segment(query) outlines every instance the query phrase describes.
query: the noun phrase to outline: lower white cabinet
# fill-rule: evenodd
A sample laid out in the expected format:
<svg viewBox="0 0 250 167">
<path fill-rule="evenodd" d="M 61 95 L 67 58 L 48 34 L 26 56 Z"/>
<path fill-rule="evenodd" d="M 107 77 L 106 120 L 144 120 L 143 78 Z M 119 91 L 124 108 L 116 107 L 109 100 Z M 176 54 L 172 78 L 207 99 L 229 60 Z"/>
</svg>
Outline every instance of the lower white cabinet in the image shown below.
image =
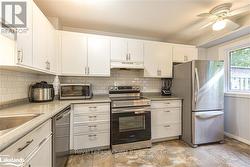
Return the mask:
<svg viewBox="0 0 250 167">
<path fill-rule="evenodd" d="M 52 167 L 52 151 L 51 153 L 52 147 L 52 138 L 51 136 L 46 140 L 45 140 L 44 144 L 42 144 L 35 154 L 34 154 L 26 164 L 27 167 Z"/>
<path fill-rule="evenodd" d="M 166 100 L 164 101 L 152 101 L 151 104 L 151 115 L 152 135 L 152 140 L 155 141 L 163 140 L 167 138 L 176 137 L 180 136 L 181 134 L 181 107 L 182 105 L 181 100 Z"/>
<path fill-rule="evenodd" d="M 93 103 L 89 104 L 74 104 L 73 107 L 73 116 L 71 124 L 71 131 L 72 129 L 71 136 L 71 148 L 75 151 L 80 150 L 93 149 L 103 147 L 109 147 L 110 143 L 110 103 Z"/>
<path fill-rule="evenodd" d="M 44 123 L 23 137 L 7 148 L 0 153 L 2 155 L 9 155 L 11 159 L 12 158 L 16 158 L 20 159 L 20 158 L 24 160 L 24 164 L 22 165 L 29 167 L 51 167 L 52 165 L 52 140 L 51 133 L 52 135 L 51 126 L 51 120 L 48 120 L 48 121 Z"/>
</svg>

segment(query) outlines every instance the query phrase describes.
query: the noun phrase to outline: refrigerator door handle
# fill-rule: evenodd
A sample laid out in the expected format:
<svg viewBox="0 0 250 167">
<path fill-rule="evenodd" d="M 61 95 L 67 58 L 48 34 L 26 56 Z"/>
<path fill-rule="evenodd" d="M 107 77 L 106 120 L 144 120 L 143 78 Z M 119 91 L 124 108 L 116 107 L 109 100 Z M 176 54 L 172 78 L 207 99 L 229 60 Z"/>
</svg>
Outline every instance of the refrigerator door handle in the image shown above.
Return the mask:
<svg viewBox="0 0 250 167">
<path fill-rule="evenodd" d="M 197 102 L 197 98 L 200 88 L 200 84 L 199 79 L 198 70 L 199 69 L 195 68 L 195 76 L 197 87 L 197 89 L 195 93 L 195 104 Z"/>
<path fill-rule="evenodd" d="M 206 119 L 215 117 L 225 114 L 221 111 L 216 111 L 214 112 L 209 112 L 196 114 L 196 117 L 203 119 Z"/>
</svg>

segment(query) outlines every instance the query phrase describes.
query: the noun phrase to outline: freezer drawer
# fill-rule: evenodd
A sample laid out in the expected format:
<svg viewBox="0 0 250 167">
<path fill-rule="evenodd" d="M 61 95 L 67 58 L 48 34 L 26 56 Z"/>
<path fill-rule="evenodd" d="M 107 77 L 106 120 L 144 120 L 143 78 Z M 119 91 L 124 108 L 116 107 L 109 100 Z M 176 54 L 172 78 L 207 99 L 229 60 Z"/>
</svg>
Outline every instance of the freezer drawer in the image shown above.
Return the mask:
<svg viewBox="0 0 250 167">
<path fill-rule="evenodd" d="M 192 132 L 193 130 L 192 137 L 192 143 L 195 145 L 209 143 L 221 141 L 224 139 L 224 112 L 222 111 L 208 111 L 206 112 L 193 112 L 192 115 Z"/>
</svg>

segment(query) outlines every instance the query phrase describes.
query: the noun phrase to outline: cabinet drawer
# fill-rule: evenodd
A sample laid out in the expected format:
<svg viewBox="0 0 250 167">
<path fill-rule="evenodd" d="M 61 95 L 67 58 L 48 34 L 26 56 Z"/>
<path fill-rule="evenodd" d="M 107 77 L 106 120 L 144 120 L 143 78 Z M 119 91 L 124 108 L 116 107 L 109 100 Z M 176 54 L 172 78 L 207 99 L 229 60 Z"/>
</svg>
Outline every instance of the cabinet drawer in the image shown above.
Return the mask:
<svg viewBox="0 0 250 167">
<path fill-rule="evenodd" d="M 92 134 L 80 135 L 75 135 L 74 138 L 74 148 L 75 150 L 82 149 L 92 148 L 96 147 L 109 146 L 110 144 L 110 133 L 90 133 Z"/>
<path fill-rule="evenodd" d="M 74 134 L 89 134 L 95 132 L 109 132 L 110 130 L 110 123 L 108 122 L 95 122 L 91 123 L 86 123 L 74 124 Z"/>
<path fill-rule="evenodd" d="M 74 123 L 85 123 L 89 122 L 104 121 L 110 121 L 110 116 L 107 114 L 91 113 L 93 114 L 80 114 L 74 115 Z"/>
<path fill-rule="evenodd" d="M 165 108 L 172 107 L 181 108 L 181 100 L 169 100 L 165 101 L 153 101 L 151 104 L 151 108 Z"/>
<path fill-rule="evenodd" d="M 167 108 L 165 109 L 153 109 L 151 112 L 151 117 L 152 125 L 160 125 L 168 123 L 180 123 L 181 121 L 181 109 L 179 108 Z"/>
<path fill-rule="evenodd" d="M 152 139 L 157 139 L 171 137 L 175 137 L 181 135 L 181 124 L 177 123 L 173 124 L 169 124 L 161 125 L 152 125 Z"/>
<path fill-rule="evenodd" d="M 74 110 L 74 114 L 93 113 L 101 113 L 106 114 L 108 113 L 109 115 L 110 109 L 110 104 L 108 103 L 96 103 L 94 104 L 74 104 L 73 109 Z"/>
<path fill-rule="evenodd" d="M 51 134 L 51 120 L 49 120 L 26 135 L 20 139 L 15 143 L 0 153 L 4 155 L 9 155 L 12 157 L 27 158 L 30 153 L 37 147 L 40 146 L 38 145 Z"/>
</svg>

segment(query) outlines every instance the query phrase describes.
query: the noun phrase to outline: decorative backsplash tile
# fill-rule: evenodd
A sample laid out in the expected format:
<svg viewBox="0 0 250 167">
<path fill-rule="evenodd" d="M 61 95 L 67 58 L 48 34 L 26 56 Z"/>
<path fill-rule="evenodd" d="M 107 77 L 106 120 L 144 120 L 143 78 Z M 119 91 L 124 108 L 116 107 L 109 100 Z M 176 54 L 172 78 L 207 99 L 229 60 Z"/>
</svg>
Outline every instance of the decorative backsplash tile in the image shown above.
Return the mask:
<svg viewBox="0 0 250 167">
<path fill-rule="evenodd" d="M 91 83 L 93 86 L 93 90 L 94 94 L 108 94 L 108 87 L 112 85 L 136 85 L 140 86 L 143 92 L 159 92 L 161 87 L 161 79 L 153 78 L 143 78 L 143 70 L 120 70 L 111 70 L 111 77 L 60 77 L 48 75 L 42 75 L 32 74 L 20 72 L 5 70 L 0 70 L 0 106 L 6 104 L 16 102 L 21 99 L 26 99 L 28 96 L 28 91 L 29 85 L 38 82 L 42 81 L 46 81 L 49 83 L 53 83 L 55 90 L 55 94 L 59 93 L 58 92 L 58 87 L 60 83 Z"/>
<path fill-rule="evenodd" d="M 143 75 L 143 71 L 141 70 L 124 70 L 114 69 L 110 71 L 112 72 L 110 77 L 59 77 L 60 83 L 91 83 L 93 86 L 93 92 L 96 94 L 104 94 L 108 93 L 108 87 L 112 85 L 136 85 L 140 86 L 142 91 L 145 92 L 159 92 L 161 88 L 161 79 L 155 78 L 144 78 Z"/>
<path fill-rule="evenodd" d="M 40 75 L 26 73 L 13 71 L 5 70 L 0 70 L 0 105 L 13 102 L 17 100 L 24 99 L 28 97 L 28 89 L 30 84 L 44 80 L 50 83 L 53 83 L 54 79 L 54 76 Z"/>
</svg>

